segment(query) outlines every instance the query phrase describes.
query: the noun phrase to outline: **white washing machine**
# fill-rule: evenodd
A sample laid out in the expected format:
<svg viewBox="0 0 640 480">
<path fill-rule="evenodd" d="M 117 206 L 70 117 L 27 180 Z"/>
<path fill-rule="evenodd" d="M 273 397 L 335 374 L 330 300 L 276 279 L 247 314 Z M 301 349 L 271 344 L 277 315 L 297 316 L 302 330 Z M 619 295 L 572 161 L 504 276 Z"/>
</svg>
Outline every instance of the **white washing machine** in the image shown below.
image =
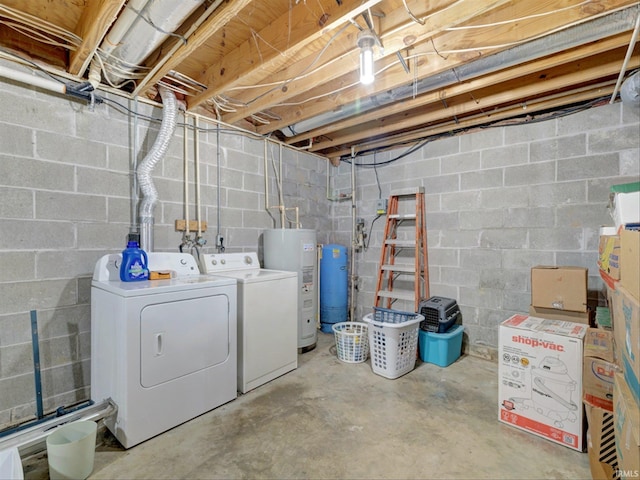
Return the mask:
<svg viewBox="0 0 640 480">
<path fill-rule="evenodd" d="M 245 393 L 286 373 L 297 368 L 297 293 L 298 283 L 297 272 L 261 269 L 256 252 L 246 253 L 204 254 L 201 258 L 203 273 L 227 276 L 238 281 L 238 360 L 237 383 L 238 391 Z"/>
<path fill-rule="evenodd" d="M 91 398 L 97 402 L 110 398 L 118 405 L 117 418 L 107 420 L 106 425 L 126 449 L 236 398 L 237 348 L 237 322 L 236 318 L 237 282 L 231 277 L 202 276 L 192 255 L 179 253 L 148 253 L 150 270 L 171 272 L 171 279 L 130 282 L 120 282 L 118 269 L 123 258 L 118 254 L 103 256 L 96 265 L 92 282 L 91 317 Z"/>
</svg>

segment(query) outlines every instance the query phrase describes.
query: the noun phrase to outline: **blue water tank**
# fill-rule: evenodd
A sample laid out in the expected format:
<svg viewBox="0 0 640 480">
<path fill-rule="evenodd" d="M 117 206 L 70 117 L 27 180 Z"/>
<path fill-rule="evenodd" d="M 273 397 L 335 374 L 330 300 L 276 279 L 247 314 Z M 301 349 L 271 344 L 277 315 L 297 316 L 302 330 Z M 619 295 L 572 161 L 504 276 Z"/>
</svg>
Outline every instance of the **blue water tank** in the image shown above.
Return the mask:
<svg viewBox="0 0 640 480">
<path fill-rule="evenodd" d="M 345 246 L 334 244 L 323 245 L 322 252 L 322 257 L 320 263 L 320 311 L 321 331 L 327 333 L 331 333 L 333 324 L 347 321 L 348 317 L 348 282 L 347 249 Z"/>
</svg>

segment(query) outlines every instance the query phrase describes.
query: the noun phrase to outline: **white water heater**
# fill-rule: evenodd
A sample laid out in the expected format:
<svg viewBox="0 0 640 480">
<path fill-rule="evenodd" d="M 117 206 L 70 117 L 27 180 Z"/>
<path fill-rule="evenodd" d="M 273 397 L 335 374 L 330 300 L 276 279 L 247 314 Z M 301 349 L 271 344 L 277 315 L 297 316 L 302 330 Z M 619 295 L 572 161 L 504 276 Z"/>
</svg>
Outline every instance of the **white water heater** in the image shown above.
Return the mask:
<svg viewBox="0 0 640 480">
<path fill-rule="evenodd" d="M 298 272 L 298 348 L 301 353 L 315 348 L 317 342 L 318 288 L 316 231 L 309 229 L 270 229 L 263 232 L 264 268 Z M 272 299 L 277 302 L 285 299 Z"/>
</svg>

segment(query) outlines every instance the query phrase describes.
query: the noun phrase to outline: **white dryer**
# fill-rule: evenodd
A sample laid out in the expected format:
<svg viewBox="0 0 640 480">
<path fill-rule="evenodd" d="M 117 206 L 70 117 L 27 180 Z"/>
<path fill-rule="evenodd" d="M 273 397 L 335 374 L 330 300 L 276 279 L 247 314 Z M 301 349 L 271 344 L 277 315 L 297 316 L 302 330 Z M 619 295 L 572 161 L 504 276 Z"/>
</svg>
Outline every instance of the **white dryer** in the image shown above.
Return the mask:
<svg viewBox="0 0 640 480">
<path fill-rule="evenodd" d="M 256 252 L 242 253 L 206 254 L 201 256 L 202 268 L 203 273 L 225 276 L 238 280 L 238 360 L 237 383 L 238 391 L 245 393 L 286 373 L 297 368 L 297 339 L 298 283 L 297 272 L 261 269 Z"/>
<path fill-rule="evenodd" d="M 171 279 L 130 282 L 120 282 L 118 269 L 123 258 L 118 254 L 103 256 L 96 265 L 91 290 L 91 398 L 97 402 L 110 398 L 118 405 L 117 418 L 107 420 L 106 425 L 126 449 L 208 411 L 237 397 L 236 382 L 237 365 L 236 282 L 231 277 L 202 276 L 192 255 L 179 253 L 148 253 L 150 270 L 171 271 Z"/>
</svg>

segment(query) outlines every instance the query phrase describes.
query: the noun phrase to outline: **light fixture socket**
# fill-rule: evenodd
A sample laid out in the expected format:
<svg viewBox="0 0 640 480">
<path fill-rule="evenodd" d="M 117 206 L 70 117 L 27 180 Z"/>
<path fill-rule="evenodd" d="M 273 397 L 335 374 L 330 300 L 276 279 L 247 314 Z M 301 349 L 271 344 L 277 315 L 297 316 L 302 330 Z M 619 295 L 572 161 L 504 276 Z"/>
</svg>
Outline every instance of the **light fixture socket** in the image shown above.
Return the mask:
<svg viewBox="0 0 640 480">
<path fill-rule="evenodd" d="M 360 32 L 357 39 L 357 46 L 361 49 L 360 56 L 360 82 L 363 84 L 371 84 L 374 79 L 374 70 L 373 47 L 376 42 L 376 38 L 373 31 L 367 29 Z"/>
</svg>

